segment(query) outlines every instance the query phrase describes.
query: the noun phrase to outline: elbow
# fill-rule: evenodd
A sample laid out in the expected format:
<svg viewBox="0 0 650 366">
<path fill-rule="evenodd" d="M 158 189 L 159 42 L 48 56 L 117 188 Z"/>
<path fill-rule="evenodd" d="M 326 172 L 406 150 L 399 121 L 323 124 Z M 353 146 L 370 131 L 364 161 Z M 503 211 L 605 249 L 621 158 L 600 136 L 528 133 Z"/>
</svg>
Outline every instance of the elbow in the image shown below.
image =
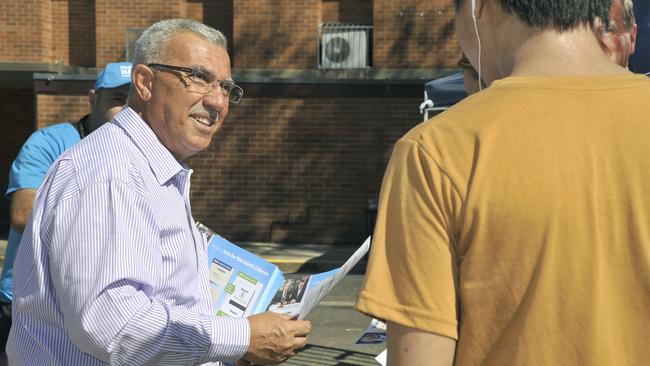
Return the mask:
<svg viewBox="0 0 650 366">
<path fill-rule="evenodd" d="M 95 358 L 107 363 L 110 356 L 109 350 L 109 342 L 105 338 L 101 336 L 101 332 L 98 332 L 94 327 L 88 327 L 87 322 L 83 321 L 76 322 L 74 321 L 66 324 L 66 330 L 70 339 L 79 349 Z"/>
<path fill-rule="evenodd" d="M 13 230 L 18 232 L 22 234 L 24 230 L 27 222 L 28 216 L 29 215 L 21 211 L 16 212 L 12 213 L 10 223 Z"/>
</svg>

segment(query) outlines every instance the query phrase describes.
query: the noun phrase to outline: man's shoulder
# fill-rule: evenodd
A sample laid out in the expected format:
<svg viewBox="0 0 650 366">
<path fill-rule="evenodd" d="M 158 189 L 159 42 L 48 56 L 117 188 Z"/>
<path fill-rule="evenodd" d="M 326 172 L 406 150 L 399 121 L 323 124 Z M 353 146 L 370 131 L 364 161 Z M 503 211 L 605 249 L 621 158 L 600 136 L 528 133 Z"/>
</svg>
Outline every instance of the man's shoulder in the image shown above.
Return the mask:
<svg viewBox="0 0 650 366">
<path fill-rule="evenodd" d="M 144 160 L 136 147 L 123 130 L 114 125 L 107 123 L 75 145 L 64 154 L 61 159 L 70 161 L 79 179 L 80 188 L 99 182 L 115 180 L 125 182 L 131 181 L 135 175 L 139 175 L 145 169 L 140 169 L 143 165 Z"/>
<path fill-rule="evenodd" d="M 483 127 L 487 116 L 483 114 L 487 106 L 493 107 L 492 104 L 493 99 L 487 91 L 466 98 L 447 110 L 426 121 L 419 123 L 403 136 L 401 141 L 411 141 L 421 145 L 423 149 L 428 150 L 446 145 L 454 145 L 470 143 Z"/>
<path fill-rule="evenodd" d="M 39 129 L 32 134 L 45 139 L 70 140 L 80 140 L 79 132 L 72 122 L 61 122 Z"/>
<path fill-rule="evenodd" d="M 64 122 L 45 127 L 33 132 L 24 145 L 26 147 L 35 147 L 61 149 L 60 153 L 67 148 L 80 140 L 79 133 L 72 123 L 68 122 Z"/>
<path fill-rule="evenodd" d="M 74 127 L 69 123 L 60 123 L 35 131 L 23 145 L 12 165 L 10 173 L 10 186 L 8 192 L 22 188 L 37 188 L 45 174 L 53 162 L 70 146 L 79 141 L 79 136 Z"/>
<path fill-rule="evenodd" d="M 545 119 L 557 115 L 576 111 L 563 108 L 569 100 L 578 103 L 592 99 L 607 97 L 643 98 L 650 97 L 650 80 L 642 75 L 624 74 L 615 76 L 600 75 L 586 76 L 536 77 L 509 77 L 495 81 L 490 87 L 467 98 L 429 120 L 415 127 L 409 134 L 415 136 L 422 134 L 437 134 L 444 133 L 463 134 L 476 137 L 482 134 L 497 131 L 505 131 L 511 126 L 535 119 Z"/>
</svg>

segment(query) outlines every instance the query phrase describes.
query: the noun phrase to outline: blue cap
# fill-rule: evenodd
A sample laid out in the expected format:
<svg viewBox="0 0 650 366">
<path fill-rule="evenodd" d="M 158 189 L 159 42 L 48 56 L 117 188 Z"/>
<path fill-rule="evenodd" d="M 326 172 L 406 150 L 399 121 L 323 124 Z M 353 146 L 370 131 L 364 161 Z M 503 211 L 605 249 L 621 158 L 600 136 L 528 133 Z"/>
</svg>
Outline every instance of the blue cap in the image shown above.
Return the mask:
<svg viewBox="0 0 650 366">
<path fill-rule="evenodd" d="M 130 84 L 131 80 L 131 73 L 132 63 L 128 62 L 120 62 L 116 63 L 108 63 L 104 69 L 98 74 L 93 89 L 97 91 L 103 88 L 115 88 L 126 84 Z"/>
</svg>

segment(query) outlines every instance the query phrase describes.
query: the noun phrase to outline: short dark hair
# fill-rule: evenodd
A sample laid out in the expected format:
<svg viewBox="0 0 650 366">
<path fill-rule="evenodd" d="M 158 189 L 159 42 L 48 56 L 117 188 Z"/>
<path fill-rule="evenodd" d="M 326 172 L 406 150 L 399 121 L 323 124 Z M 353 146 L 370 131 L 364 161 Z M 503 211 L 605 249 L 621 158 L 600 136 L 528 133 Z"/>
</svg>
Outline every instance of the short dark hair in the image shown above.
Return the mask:
<svg viewBox="0 0 650 366">
<path fill-rule="evenodd" d="M 581 25 L 586 24 L 593 26 L 594 18 L 599 17 L 605 22 L 608 22 L 609 16 L 609 12 L 612 0 L 487 0 L 490 1 L 498 1 L 506 12 L 515 14 L 529 26 L 543 29 L 550 28 L 561 31 L 573 29 Z M 470 0 L 455 0 L 457 10 L 463 1 L 472 1 Z"/>
</svg>

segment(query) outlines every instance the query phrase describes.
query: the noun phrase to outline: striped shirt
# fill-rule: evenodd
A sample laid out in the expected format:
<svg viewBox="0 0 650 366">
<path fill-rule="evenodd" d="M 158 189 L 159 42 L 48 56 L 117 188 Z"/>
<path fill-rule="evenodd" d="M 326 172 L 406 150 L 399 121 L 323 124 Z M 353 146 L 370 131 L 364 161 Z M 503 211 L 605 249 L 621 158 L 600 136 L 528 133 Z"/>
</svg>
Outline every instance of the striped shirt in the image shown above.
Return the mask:
<svg viewBox="0 0 650 366">
<path fill-rule="evenodd" d="M 106 124 L 62 155 L 54 164 L 40 189 L 16 259 L 13 323 L 7 350 L 11 365 L 192 365 L 215 361 L 235 360 L 243 356 L 248 346 L 250 329 L 247 319 L 213 316 L 208 277 L 207 242 L 197 230 L 191 214 L 189 195 L 191 170 L 177 161 L 161 143 L 148 125 L 131 108 L 126 108 L 110 123 Z"/>
</svg>

